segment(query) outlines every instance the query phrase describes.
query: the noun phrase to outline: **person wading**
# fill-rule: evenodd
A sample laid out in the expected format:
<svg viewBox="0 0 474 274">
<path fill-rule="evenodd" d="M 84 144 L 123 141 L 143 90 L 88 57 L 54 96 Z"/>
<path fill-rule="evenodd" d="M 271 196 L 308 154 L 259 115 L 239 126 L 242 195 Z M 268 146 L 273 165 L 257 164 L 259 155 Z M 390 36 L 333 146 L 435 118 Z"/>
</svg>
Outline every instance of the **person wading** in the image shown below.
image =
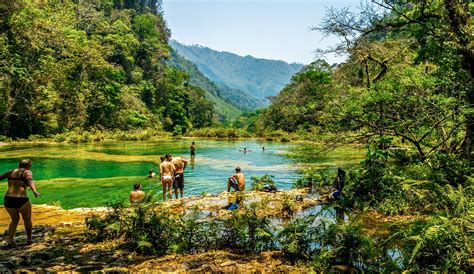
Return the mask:
<svg viewBox="0 0 474 274">
<path fill-rule="evenodd" d="M 134 186 L 134 190 L 130 192 L 130 202 L 132 205 L 137 203 L 141 203 L 145 197 L 145 193 L 141 190 L 141 186 L 142 187 L 140 183 L 136 183 Z"/>
<path fill-rule="evenodd" d="M 183 198 L 184 186 L 184 171 L 187 165 L 187 161 L 184 159 L 180 157 L 173 157 L 169 156 L 171 157 L 171 161 L 174 166 L 175 170 L 174 180 L 173 184 L 173 188 L 175 193 L 175 198 L 178 199 L 178 188 L 180 193 L 180 197 Z"/>
<path fill-rule="evenodd" d="M 160 178 L 162 183 L 163 193 L 163 201 L 167 200 L 166 199 L 166 193 L 168 190 L 169 196 L 169 200 L 173 199 L 172 198 L 172 192 L 171 187 L 172 187 L 175 170 L 174 166 L 171 162 L 171 156 L 170 154 L 166 154 L 164 160 L 160 165 Z"/>
<path fill-rule="evenodd" d="M 190 147 L 190 149 L 191 157 L 195 157 L 195 153 L 196 147 L 195 142 L 193 141 Z"/>
<path fill-rule="evenodd" d="M 0 181 L 8 177 L 8 188 L 4 198 L 4 205 L 11 218 L 11 222 L 9 226 L 7 241 L 7 247 L 14 247 L 14 238 L 17 226 L 21 216 L 24 222 L 25 229 L 27 234 L 27 245 L 31 245 L 33 243 L 32 236 L 32 223 L 31 219 L 32 211 L 32 206 L 27 195 L 27 188 L 30 187 L 36 197 L 39 197 L 40 195 L 33 180 L 32 172 L 30 170 L 32 163 L 30 159 L 20 160 L 19 167 L 0 175 Z"/>
</svg>

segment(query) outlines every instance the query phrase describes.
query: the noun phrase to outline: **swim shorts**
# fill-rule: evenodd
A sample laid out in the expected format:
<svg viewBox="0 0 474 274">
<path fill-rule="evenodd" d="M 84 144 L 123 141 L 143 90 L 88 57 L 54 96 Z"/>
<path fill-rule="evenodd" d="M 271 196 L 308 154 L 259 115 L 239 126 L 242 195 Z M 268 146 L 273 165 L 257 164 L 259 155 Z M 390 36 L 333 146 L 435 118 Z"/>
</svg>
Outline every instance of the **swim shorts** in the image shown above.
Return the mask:
<svg viewBox="0 0 474 274">
<path fill-rule="evenodd" d="M 231 178 L 230 181 L 230 185 L 233 189 L 237 191 L 239 190 L 238 188 L 238 184 L 235 178 Z"/>
<path fill-rule="evenodd" d="M 175 178 L 173 182 L 173 189 L 183 189 L 184 187 L 184 173 L 176 173 L 175 176 Z"/>
</svg>

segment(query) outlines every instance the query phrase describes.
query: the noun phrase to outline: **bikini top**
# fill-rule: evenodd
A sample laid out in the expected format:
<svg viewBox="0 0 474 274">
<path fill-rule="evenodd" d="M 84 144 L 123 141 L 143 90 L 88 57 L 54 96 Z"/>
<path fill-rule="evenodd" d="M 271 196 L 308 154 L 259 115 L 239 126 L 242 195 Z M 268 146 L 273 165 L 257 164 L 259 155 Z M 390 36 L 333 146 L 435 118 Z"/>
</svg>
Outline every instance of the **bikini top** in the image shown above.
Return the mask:
<svg viewBox="0 0 474 274">
<path fill-rule="evenodd" d="M 29 186 L 28 182 L 24 177 L 23 179 L 23 175 L 26 170 L 27 169 L 23 169 L 20 175 L 21 176 L 17 178 L 11 177 L 11 173 L 12 174 L 14 170 L 13 169 L 8 177 L 8 180 L 18 180 L 22 181 L 25 185 Z"/>
</svg>

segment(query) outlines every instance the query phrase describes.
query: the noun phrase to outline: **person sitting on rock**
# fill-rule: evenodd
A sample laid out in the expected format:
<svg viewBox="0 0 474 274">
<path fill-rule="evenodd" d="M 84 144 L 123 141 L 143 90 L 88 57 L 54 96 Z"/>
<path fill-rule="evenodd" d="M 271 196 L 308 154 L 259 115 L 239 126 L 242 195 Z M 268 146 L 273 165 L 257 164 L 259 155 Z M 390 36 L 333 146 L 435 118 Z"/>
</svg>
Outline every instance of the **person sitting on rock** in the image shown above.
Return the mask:
<svg viewBox="0 0 474 274">
<path fill-rule="evenodd" d="M 243 173 L 241 171 L 240 167 L 236 167 L 235 171 L 237 172 L 235 174 L 228 178 L 228 191 L 229 193 L 231 186 L 234 190 L 239 191 L 244 191 L 245 189 L 245 177 Z"/>
</svg>

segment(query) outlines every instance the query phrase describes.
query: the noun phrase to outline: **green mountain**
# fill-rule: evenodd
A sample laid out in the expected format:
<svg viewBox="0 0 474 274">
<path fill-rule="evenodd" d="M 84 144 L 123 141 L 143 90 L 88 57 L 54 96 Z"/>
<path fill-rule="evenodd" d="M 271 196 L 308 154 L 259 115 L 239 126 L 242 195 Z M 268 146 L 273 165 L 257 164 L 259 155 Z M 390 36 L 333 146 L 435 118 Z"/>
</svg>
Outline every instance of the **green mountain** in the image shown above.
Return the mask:
<svg viewBox="0 0 474 274">
<path fill-rule="evenodd" d="M 250 56 L 243 57 L 229 52 L 220 52 L 206 47 L 195 45 L 188 46 L 181 44 L 177 41 L 171 40 L 170 45 L 181 55 L 195 64 L 203 74 L 218 85 L 222 85 L 233 89 L 240 90 L 244 96 L 250 95 L 268 104 L 267 97 L 276 95 L 284 86 L 290 82 L 291 76 L 300 70 L 303 65 L 294 63 L 290 64 L 283 61 L 261 59 Z"/>
<path fill-rule="evenodd" d="M 181 56 L 173 49 L 171 56 L 170 65 L 182 71 L 186 72 L 189 76 L 188 84 L 194 86 L 195 86 L 207 91 L 206 97 L 215 103 L 215 108 L 218 115 L 222 118 L 234 118 L 241 114 L 244 111 L 253 111 L 264 106 L 264 101 L 254 97 L 240 90 L 230 88 L 222 84 L 217 84 L 213 82 L 202 73 L 195 64 Z"/>
<path fill-rule="evenodd" d="M 214 103 L 214 108 L 221 121 L 227 118 L 234 118 L 238 116 L 242 113 L 242 109 L 238 108 L 231 103 L 224 100 L 221 95 L 222 92 L 219 87 L 200 72 L 195 64 L 187 60 L 183 57 L 178 54 L 173 49 L 171 56 L 170 65 L 182 71 L 186 72 L 189 76 L 188 84 L 194 86 L 198 87 L 204 90 L 206 98 Z"/>
</svg>

